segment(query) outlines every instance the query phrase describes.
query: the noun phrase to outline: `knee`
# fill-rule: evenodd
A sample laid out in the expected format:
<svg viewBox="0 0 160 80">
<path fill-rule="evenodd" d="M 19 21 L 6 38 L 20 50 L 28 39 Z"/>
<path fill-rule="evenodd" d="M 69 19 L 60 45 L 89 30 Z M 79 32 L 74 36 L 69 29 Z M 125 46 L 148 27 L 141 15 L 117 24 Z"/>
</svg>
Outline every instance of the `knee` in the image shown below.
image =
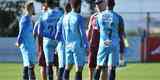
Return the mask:
<svg viewBox="0 0 160 80">
<path fill-rule="evenodd" d="M 65 70 L 69 70 L 69 72 L 72 68 L 73 66 L 74 65 L 70 64 L 65 66 Z"/>
<path fill-rule="evenodd" d="M 76 68 L 76 72 L 82 72 L 83 68 L 83 66 L 77 66 Z"/>
</svg>

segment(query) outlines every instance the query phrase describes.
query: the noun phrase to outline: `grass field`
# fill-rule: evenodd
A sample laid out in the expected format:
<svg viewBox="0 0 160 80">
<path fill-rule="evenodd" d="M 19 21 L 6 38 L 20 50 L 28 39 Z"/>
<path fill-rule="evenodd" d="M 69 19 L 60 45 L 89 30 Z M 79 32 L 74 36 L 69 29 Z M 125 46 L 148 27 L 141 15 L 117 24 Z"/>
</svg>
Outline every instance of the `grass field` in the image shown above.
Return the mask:
<svg viewBox="0 0 160 80">
<path fill-rule="evenodd" d="M 133 64 L 128 64 L 127 67 L 118 68 L 117 71 L 118 77 L 117 75 L 117 80 L 160 80 L 160 63 L 131 63 Z M 0 80 L 21 80 L 22 70 L 21 72 L 22 66 L 22 64 L 10 63 L 0 63 Z M 87 67 L 85 67 L 83 73 L 83 80 L 88 80 L 88 71 Z M 36 75 L 38 79 L 39 80 L 40 80 L 39 77 L 39 69 L 37 65 L 36 67 Z M 75 72 L 73 68 L 71 75 L 72 76 L 72 80 L 74 80 L 74 72 Z"/>
</svg>

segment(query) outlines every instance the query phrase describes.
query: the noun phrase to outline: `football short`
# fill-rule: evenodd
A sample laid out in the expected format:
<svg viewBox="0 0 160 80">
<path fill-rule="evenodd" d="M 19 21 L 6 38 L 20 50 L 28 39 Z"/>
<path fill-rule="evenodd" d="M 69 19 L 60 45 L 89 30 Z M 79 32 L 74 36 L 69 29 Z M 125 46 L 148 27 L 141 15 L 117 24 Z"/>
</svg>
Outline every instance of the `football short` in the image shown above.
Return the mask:
<svg viewBox="0 0 160 80">
<path fill-rule="evenodd" d="M 23 65 L 26 66 L 30 66 L 36 64 L 36 51 L 34 50 L 36 50 L 33 44 L 33 46 L 26 46 L 26 45 L 22 43 L 20 46 L 20 50 L 22 54 L 23 61 Z"/>
<path fill-rule="evenodd" d="M 69 64 L 74 64 L 77 66 L 75 67 L 84 66 L 86 59 L 86 49 L 84 48 L 77 48 L 79 49 L 75 49 L 75 51 L 74 51 L 70 49 L 65 49 L 65 54 L 66 52 L 65 56 L 66 54 L 66 62 L 67 66 Z"/>
<path fill-rule="evenodd" d="M 117 67 L 119 64 L 119 54 L 120 52 L 118 47 L 117 46 L 113 48 L 112 47 L 112 51 L 109 55 L 108 62 L 108 66 L 113 66 Z"/>
<path fill-rule="evenodd" d="M 43 48 L 46 62 L 47 67 L 49 65 L 53 65 L 54 63 L 54 59 L 55 49 L 57 45 L 56 41 L 49 38 L 43 37 Z"/>
<path fill-rule="evenodd" d="M 56 50 L 57 50 L 58 56 L 59 69 L 60 68 L 66 67 L 65 66 L 65 48 L 63 43 L 61 42 L 59 42 Z"/>
</svg>

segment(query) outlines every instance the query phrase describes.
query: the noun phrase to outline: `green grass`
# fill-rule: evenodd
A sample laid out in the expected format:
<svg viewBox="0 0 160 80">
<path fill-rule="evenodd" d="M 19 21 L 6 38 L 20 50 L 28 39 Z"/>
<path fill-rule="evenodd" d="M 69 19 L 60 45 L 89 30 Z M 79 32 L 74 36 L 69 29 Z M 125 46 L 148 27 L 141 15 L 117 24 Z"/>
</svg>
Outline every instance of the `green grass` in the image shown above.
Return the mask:
<svg viewBox="0 0 160 80">
<path fill-rule="evenodd" d="M 136 63 L 131 63 L 133 64 L 128 64 L 127 67 L 118 68 L 117 71 L 117 80 L 160 80 L 160 63 L 140 63 L 142 64 Z M 0 63 L 0 80 L 21 80 L 22 71 L 21 70 L 23 65 L 22 64 L 10 63 Z M 88 71 L 87 67 L 85 67 L 83 73 L 83 78 L 84 76 L 83 80 L 88 80 Z M 39 80 L 40 80 L 39 77 L 40 76 L 39 73 L 39 68 L 40 67 L 36 66 L 36 75 L 38 79 Z M 74 75 L 75 69 L 73 69 L 71 73 L 72 80 L 74 80 Z"/>
</svg>

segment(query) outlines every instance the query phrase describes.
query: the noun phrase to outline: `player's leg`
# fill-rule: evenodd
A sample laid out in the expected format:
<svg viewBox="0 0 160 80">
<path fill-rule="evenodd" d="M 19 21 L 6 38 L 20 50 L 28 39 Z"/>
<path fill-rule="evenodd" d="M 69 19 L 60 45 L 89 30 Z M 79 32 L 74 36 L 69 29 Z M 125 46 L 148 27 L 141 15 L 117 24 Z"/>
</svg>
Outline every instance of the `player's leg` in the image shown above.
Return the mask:
<svg viewBox="0 0 160 80">
<path fill-rule="evenodd" d="M 116 68 L 119 64 L 119 49 L 120 48 L 117 47 L 113 48 L 113 50 L 111 54 L 109 55 L 108 68 L 108 77 L 109 75 L 108 80 L 115 80 L 116 78 Z"/>
<path fill-rule="evenodd" d="M 29 71 L 28 73 L 29 69 L 29 60 L 28 51 L 26 51 L 26 47 L 25 49 L 24 44 L 22 44 L 20 45 L 20 49 L 22 56 L 24 68 L 23 66 L 23 78 L 22 76 L 23 80 L 29 80 L 29 73 L 28 75 Z"/>
<path fill-rule="evenodd" d="M 114 66 L 109 66 L 108 71 L 108 80 L 116 80 L 116 67 Z"/>
<path fill-rule="evenodd" d="M 120 57 L 119 63 L 121 63 L 118 65 L 123 66 L 125 66 L 125 47 L 123 42 L 121 40 L 120 43 L 120 55 L 119 53 Z"/>
<path fill-rule="evenodd" d="M 40 70 L 41 80 L 47 80 L 46 69 L 45 57 L 43 49 L 43 37 L 38 37 L 38 46 L 37 44 L 38 48 L 38 61 L 40 68 Z"/>
<path fill-rule="evenodd" d="M 47 80 L 46 67 L 45 58 L 44 53 L 42 54 L 37 56 L 40 58 L 38 58 L 40 69 L 41 80 Z"/>
<path fill-rule="evenodd" d="M 55 50 L 55 41 L 48 38 L 43 38 L 43 48 L 45 56 L 46 63 L 47 67 L 46 72 L 47 72 L 47 76 L 48 80 L 53 80 L 53 67 L 52 69 L 54 57 L 55 52 L 54 54 Z"/>
<path fill-rule="evenodd" d="M 23 80 L 29 80 L 28 70 L 29 70 L 28 66 L 24 66 L 23 69 Z"/>
<path fill-rule="evenodd" d="M 32 80 L 36 80 L 35 71 L 34 70 L 36 62 L 36 47 L 35 46 L 37 45 L 31 45 L 29 49 L 29 55 L 28 53 L 29 59 L 29 79 Z"/>
<path fill-rule="evenodd" d="M 82 80 L 82 73 L 84 65 L 85 65 L 86 53 L 87 52 L 85 48 L 79 48 L 74 52 L 76 53 L 73 53 L 74 60 L 76 68 L 76 71 L 75 80 Z"/>
<path fill-rule="evenodd" d="M 97 56 L 98 49 L 96 49 L 93 47 L 94 48 L 90 48 L 89 55 L 88 54 L 88 59 L 89 73 L 89 80 L 93 80 L 93 75 L 96 68 L 96 64 Z"/>
<path fill-rule="evenodd" d="M 58 73 L 59 69 L 58 60 L 58 56 L 57 51 L 55 55 L 54 53 L 54 61 L 53 59 L 54 63 L 54 66 L 53 64 L 54 70 L 53 69 L 54 72 L 55 80 L 58 80 Z"/>
<path fill-rule="evenodd" d="M 33 63 L 32 65 L 29 66 L 29 72 L 28 70 L 29 78 L 31 80 L 36 80 L 36 78 L 34 68 L 35 67 Z"/>
<path fill-rule="evenodd" d="M 106 71 L 107 70 L 107 62 L 108 62 L 108 57 L 109 57 L 109 49 L 108 48 L 99 48 L 100 49 L 97 55 L 97 67 L 96 67 L 96 70 L 94 75 L 94 80 L 98 80 L 101 79 L 104 80 L 104 79 L 107 80 L 107 71 Z M 106 72 L 105 71 L 106 71 Z"/>
<path fill-rule="evenodd" d="M 107 80 L 108 75 L 107 77 L 107 71 L 108 71 L 106 66 L 103 66 L 101 70 L 100 80 Z"/>
<path fill-rule="evenodd" d="M 70 80 L 69 76 L 70 78 L 70 71 L 72 68 L 74 63 L 73 54 L 68 48 L 65 52 L 67 53 L 65 53 L 66 55 L 65 54 L 66 62 L 63 78 L 65 80 Z"/>
<path fill-rule="evenodd" d="M 64 44 L 59 42 L 58 47 L 57 45 L 58 58 L 59 67 L 58 76 L 58 80 L 63 80 L 63 77 L 62 77 L 64 73 L 65 67 L 65 54 L 64 50 L 65 52 L 64 48 Z"/>
<path fill-rule="evenodd" d="M 94 75 L 94 80 L 99 80 L 101 71 L 101 66 L 99 65 L 97 65 L 96 68 Z"/>
</svg>

